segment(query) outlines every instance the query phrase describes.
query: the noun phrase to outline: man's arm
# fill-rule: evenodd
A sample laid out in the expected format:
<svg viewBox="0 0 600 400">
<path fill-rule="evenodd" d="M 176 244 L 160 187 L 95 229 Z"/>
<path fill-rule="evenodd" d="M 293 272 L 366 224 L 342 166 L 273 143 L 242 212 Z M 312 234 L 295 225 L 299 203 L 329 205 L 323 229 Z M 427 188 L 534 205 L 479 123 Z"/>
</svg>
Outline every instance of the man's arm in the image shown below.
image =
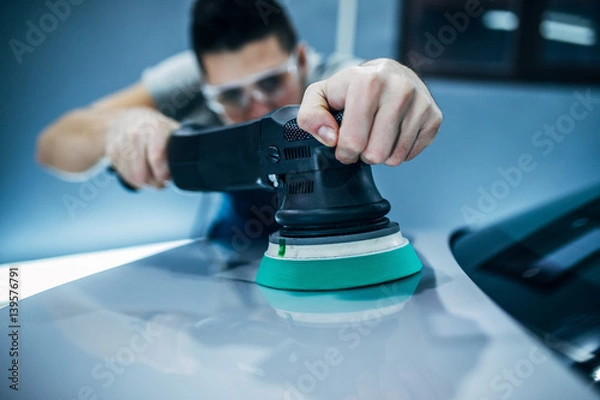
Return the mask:
<svg viewBox="0 0 600 400">
<path fill-rule="evenodd" d="M 37 148 L 37 159 L 40 164 L 56 170 L 74 173 L 81 173 L 96 165 L 102 158 L 107 157 L 123 178 L 135 187 L 141 187 L 148 184 L 157 187 L 162 187 L 169 178 L 168 169 L 163 152 L 167 138 L 171 131 L 177 128 L 179 124 L 158 111 L 152 97 L 143 84 L 139 82 L 127 88 L 101 99 L 87 107 L 70 111 L 48 126 L 39 136 Z"/>
</svg>

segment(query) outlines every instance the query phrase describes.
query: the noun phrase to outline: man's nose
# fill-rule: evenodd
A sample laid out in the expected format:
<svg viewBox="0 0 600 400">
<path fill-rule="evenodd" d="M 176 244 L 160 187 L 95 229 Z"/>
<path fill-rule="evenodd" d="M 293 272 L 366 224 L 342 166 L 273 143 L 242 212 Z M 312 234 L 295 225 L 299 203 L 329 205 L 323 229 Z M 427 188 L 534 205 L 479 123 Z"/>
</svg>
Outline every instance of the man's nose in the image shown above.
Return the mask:
<svg viewBox="0 0 600 400">
<path fill-rule="evenodd" d="M 247 109 L 247 114 L 248 120 L 255 119 L 259 118 L 263 116 L 274 109 L 274 107 L 262 93 L 256 91 L 251 95 L 250 103 Z"/>
</svg>

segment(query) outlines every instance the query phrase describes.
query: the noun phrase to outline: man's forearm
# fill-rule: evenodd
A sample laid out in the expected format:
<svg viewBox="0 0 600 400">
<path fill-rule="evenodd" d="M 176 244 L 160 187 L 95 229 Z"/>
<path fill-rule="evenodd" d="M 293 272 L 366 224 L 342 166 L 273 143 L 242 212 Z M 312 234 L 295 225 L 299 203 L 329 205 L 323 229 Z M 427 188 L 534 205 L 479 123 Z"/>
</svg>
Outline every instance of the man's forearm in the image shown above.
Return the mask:
<svg viewBox="0 0 600 400">
<path fill-rule="evenodd" d="M 81 173 L 93 167 L 104 155 L 104 144 L 106 134 L 113 120 L 122 114 L 123 110 L 107 110 L 90 107 L 71 111 L 46 128 L 38 138 L 37 149 L 37 159 L 40 164 L 57 170 L 74 173 Z"/>
</svg>

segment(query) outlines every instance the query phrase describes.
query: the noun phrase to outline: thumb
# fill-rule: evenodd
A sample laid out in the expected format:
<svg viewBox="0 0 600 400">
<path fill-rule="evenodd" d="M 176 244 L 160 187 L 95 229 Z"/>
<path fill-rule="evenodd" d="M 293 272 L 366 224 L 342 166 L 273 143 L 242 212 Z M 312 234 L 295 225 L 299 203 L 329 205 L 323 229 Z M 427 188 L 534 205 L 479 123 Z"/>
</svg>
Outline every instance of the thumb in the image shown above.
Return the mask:
<svg viewBox="0 0 600 400">
<path fill-rule="evenodd" d="M 298 112 L 297 121 L 300 128 L 310 133 L 319 141 L 325 145 L 332 147 L 336 145 L 339 131 L 338 123 L 330 111 L 330 106 L 325 91 L 325 82 L 318 82 L 308 87 L 305 92 L 300 108 Z"/>
</svg>

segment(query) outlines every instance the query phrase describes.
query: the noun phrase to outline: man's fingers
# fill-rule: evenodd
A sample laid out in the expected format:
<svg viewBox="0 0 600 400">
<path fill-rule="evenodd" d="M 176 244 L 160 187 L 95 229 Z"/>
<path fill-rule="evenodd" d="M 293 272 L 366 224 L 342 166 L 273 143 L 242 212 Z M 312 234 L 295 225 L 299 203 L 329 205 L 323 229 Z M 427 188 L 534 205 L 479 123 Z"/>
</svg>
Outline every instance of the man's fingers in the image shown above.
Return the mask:
<svg viewBox="0 0 600 400">
<path fill-rule="evenodd" d="M 400 125 L 412 105 L 414 98 L 414 90 L 407 89 L 404 94 L 399 91 L 389 95 L 382 97 L 380 108 L 377 112 L 370 135 L 368 145 L 361 155 L 361 159 L 368 164 L 378 164 L 383 163 L 391 157 L 399 139 L 400 133 Z"/>
<path fill-rule="evenodd" d="M 358 80 L 350 84 L 348 88 L 344 114 L 344 119 L 341 127 L 336 150 L 336 158 L 343 163 L 351 163 L 356 162 L 369 143 L 371 130 L 380 102 L 380 98 L 384 84 L 385 83 L 376 76 L 365 79 Z"/>
<path fill-rule="evenodd" d="M 423 110 L 418 108 L 417 104 L 414 104 L 406 114 L 400 126 L 399 138 L 391 155 L 385 162 L 386 165 L 391 166 L 398 166 L 404 161 L 415 145 L 419 132 L 423 124 L 426 115 L 423 115 Z"/>
<path fill-rule="evenodd" d="M 338 124 L 332 115 L 325 91 L 325 82 L 319 82 L 309 86 L 305 92 L 297 117 L 297 121 L 300 128 L 312 134 L 318 140 L 325 145 L 331 147 L 337 145 L 338 129 Z"/>
<path fill-rule="evenodd" d="M 360 66 L 347 68 L 328 79 L 309 86 L 305 93 L 298 115 L 298 122 L 301 128 L 313 134 L 318 140 L 327 145 L 336 147 L 336 158 L 343 163 L 352 163 L 360 159 L 369 164 L 377 164 L 384 163 L 391 166 L 396 166 L 406 160 L 412 159 L 433 141 L 441 123 L 442 117 L 440 112 L 427 88 L 414 72 L 392 60 L 379 59 L 368 62 Z M 339 129 L 330 111 L 344 109 L 344 121 Z"/>
<path fill-rule="evenodd" d="M 169 131 L 169 127 L 165 126 L 162 131 L 153 132 L 148 137 L 147 154 L 147 158 L 150 169 L 152 172 L 154 182 L 160 187 L 164 187 L 164 182 L 170 179 L 170 174 L 166 154 L 166 149 L 168 137 L 167 131 Z"/>
<path fill-rule="evenodd" d="M 129 150 L 122 169 L 120 171 L 123 178 L 134 187 L 141 188 L 145 186 L 151 176 L 151 172 L 146 161 L 146 141 L 143 135 L 137 133 L 132 136 Z"/>
<path fill-rule="evenodd" d="M 442 122 L 443 117 L 441 112 L 436 108 L 429 116 L 427 121 L 419 133 L 417 140 L 413 148 L 410 152 L 406 158 L 406 161 L 410 161 L 418 155 L 427 147 L 432 143 L 436 136 L 438 132 Z"/>
</svg>

